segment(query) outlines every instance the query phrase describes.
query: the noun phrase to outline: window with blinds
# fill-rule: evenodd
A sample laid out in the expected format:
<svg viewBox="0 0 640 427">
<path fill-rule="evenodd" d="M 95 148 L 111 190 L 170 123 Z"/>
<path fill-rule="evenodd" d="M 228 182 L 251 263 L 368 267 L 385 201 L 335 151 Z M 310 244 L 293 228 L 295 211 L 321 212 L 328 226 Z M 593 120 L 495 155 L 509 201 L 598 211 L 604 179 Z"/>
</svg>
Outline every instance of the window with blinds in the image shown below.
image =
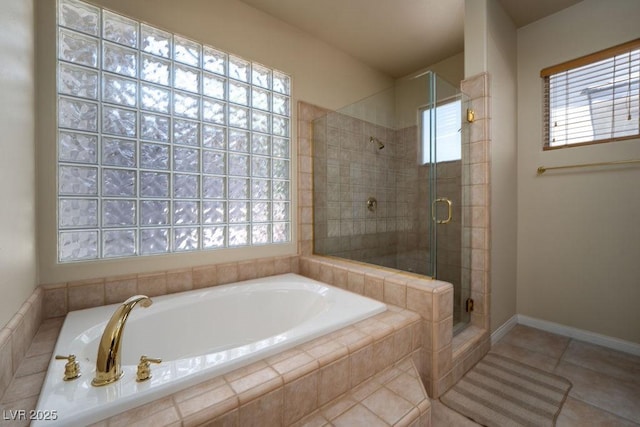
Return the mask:
<svg viewBox="0 0 640 427">
<path fill-rule="evenodd" d="M 544 149 L 550 149 L 606 142 L 640 137 L 640 89 L 639 85 L 640 73 L 640 38 L 627 43 L 551 67 L 541 70 L 541 76 L 544 80 Z"/>
</svg>

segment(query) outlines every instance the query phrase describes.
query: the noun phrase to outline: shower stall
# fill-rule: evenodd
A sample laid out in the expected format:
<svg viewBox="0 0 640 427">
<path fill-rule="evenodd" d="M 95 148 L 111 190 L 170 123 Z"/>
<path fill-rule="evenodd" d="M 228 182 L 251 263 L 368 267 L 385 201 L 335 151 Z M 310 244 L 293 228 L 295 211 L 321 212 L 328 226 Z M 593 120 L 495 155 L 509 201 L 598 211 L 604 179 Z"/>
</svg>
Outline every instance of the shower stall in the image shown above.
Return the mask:
<svg viewBox="0 0 640 427">
<path fill-rule="evenodd" d="M 460 90 L 431 71 L 413 77 L 399 80 L 393 87 L 317 119 L 313 122 L 314 253 L 339 257 L 424 275 L 452 283 L 454 287 L 454 333 L 462 329 L 469 322 L 470 298 L 470 264 L 471 244 L 469 187 L 467 102 Z"/>
</svg>

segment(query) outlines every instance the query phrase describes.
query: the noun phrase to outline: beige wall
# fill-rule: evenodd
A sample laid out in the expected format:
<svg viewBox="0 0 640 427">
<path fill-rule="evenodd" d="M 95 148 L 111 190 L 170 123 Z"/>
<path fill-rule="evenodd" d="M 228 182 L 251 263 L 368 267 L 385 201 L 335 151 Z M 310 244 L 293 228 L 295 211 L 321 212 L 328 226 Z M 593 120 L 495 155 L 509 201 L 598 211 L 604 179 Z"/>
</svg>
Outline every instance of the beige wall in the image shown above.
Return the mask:
<svg viewBox="0 0 640 427">
<path fill-rule="evenodd" d="M 394 80 L 288 24 L 271 17 L 236 0 L 99 0 L 94 3 L 237 55 L 289 73 L 292 77 L 292 104 L 293 108 L 292 141 L 295 141 L 295 107 L 299 99 L 334 110 L 392 85 Z M 38 125 L 38 169 L 41 173 L 38 183 L 39 223 L 39 254 L 40 282 L 52 283 L 113 275 L 145 272 L 276 255 L 296 253 L 296 230 L 295 223 L 292 244 L 287 245 L 151 257 L 114 261 L 88 262 L 65 265 L 56 265 L 55 206 L 55 164 L 51 160 L 55 155 L 55 77 L 55 1 L 37 1 L 39 80 L 40 85 L 38 104 L 41 115 Z M 295 143 L 291 158 L 296 159 Z M 296 194 L 294 181 L 291 194 Z M 297 212 L 294 204 L 292 213 Z M 297 176 L 294 169 L 291 176 Z"/>
<path fill-rule="evenodd" d="M 488 0 L 487 23 L 488 60 L 490 103 L 490 177 L 491 181 L 490 204 L 491 243 L 490 261 L 491 303 L 491 331 L 494 331 L 516 313 L 516 305 L 517 219 L 517 174 L 516 109 L 517 105 L 516 86 L 516 29 L 510 18 L 506 14 L 497 0 Z"/>
<path fill-rule="evenodd" d="M 0 193 L 3 197 L 0 215 L 0 326 L 5 325 L 31 293 L 37 283 L 35 221 L 34 112 L 34 95 L 33 0 L 4 0 L 0 7 L 0 91 L 2 98 L 0 105 L 0 144 L 2 151 L 0 158 Z"/>
<path fill-rule="evenodd" d="M 636 140 L 547 151 L 542 150 L 542 115 L 540 69 L 640 37 L 640 3 L 636 0 L 585 0 L 576 5 L 518 30 L 518 272 L 517 307 L 520 314 L 630 341 L 640 343 L 640 253 L 640 169 L 638 165 L 625 167 L 588 168 L 568 172 L 556 171 L 537 177 L 536 170 L 540 165 L 551 166 L 640 158 L 640 141 Z"/>
</svg>

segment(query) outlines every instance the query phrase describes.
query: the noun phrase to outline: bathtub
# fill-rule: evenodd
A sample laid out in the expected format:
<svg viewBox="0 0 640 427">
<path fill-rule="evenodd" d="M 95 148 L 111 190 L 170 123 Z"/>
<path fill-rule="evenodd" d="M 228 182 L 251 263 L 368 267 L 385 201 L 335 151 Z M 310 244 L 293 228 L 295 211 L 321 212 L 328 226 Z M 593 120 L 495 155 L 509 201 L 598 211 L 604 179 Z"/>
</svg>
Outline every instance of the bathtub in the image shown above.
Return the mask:
<svg viewBox="0 0 640 427">
<path fill-rule="evenodd" d="M 49 415 L 47 420 L 35 420 L 32 426 L 85 426 L 280 352 L 386 310 L 385 304 L 296 274 L 285 274 L 153 298 L 153 304 L 149 308 L 135 307 L 128 318 L 123 336 L 121 355 L 124 375 L 118 382 L 102 387 L 93 387 L 90 383 L 94 375 L 98 344 L 105 326 L 118 304 L 71 312 L 67 315 L 56 344 L 35 413 Z M 62 381 L 65 361 L 52 359 L 56 355 L 75 354 L 81 366 L 82 377 L 72 381 Z M 152 378 L 146 382 L 136 383 L 136 367 L 141 355 L 163 359 L 161 364 L 152 366 Z"/>
</svg>

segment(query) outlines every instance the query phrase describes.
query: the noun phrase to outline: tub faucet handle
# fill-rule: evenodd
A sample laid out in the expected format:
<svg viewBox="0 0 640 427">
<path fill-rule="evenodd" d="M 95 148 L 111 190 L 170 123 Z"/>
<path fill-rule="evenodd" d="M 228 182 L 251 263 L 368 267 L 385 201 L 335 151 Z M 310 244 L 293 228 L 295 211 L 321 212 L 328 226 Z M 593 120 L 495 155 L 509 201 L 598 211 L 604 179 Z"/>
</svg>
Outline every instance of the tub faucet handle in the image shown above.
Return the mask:
<svg viewBox="0 0 640 427">
<path fill-rule="evenodd" d="M 56 355 L 55 358 L 57 360 L 67 360 L 67 363 L 65 365 L 65 370 L 63 380 L 66 381 L 70 381 L 75 379 L 81 376 L 80 367 L 79 362 L 76 361 L 76 356 L 72 354 L 68 356 Z"/>
<path fill-rule="evenodd" d="M 136 381 L 139 382 L 145 381 L 151 378 L 151 372 L 150 363 L 161 364 L 162 360 L 158 358 L 151 358 L 144 355 L 140 357 L 140 361 L 137 368 L 137 377 Z"/>
</svg>

